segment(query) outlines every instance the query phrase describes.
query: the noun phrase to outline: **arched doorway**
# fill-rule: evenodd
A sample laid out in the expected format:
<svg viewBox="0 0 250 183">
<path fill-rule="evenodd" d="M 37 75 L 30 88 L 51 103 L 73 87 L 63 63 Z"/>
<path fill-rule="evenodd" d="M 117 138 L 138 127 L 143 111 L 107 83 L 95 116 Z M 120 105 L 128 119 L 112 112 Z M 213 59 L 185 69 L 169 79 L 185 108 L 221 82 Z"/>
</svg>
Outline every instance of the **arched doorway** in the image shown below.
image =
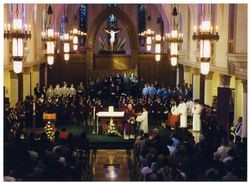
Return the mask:
<svg viewBox="0 0 250 183">
<path fill-rule="evenodd" d="M 109 15 L 113 14 L 118 17 L 118 18 L 124 26 L 127 32 L 130 41 L 131 55 L 130 54 L 131 59 L 129 67 L 130 70 L 136 70 L 137 61 L 138 57 L 138 51 L 139 47 L 138 38 L 138 34 L 132 21 L 130 18 L 123 10 L 116 6 L 117 7 L 107 7 L 96 17 L 87 34 L 87 60 L 88 72 L 90 72 L 94 70 L 94 53 L 95 39 L 100 27 L 101 27 L 102 23 L 106 20 Z"/>
</svg>

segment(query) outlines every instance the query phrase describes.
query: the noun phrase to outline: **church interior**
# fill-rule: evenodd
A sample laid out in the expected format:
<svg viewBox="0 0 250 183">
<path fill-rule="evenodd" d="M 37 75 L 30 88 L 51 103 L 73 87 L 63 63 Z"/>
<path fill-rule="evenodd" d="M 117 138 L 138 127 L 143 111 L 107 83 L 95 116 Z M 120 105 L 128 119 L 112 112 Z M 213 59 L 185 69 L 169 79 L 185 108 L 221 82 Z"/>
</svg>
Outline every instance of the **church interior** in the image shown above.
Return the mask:
<svg viewBox="0 0 250 183">
<path fill-rule="evenodd" d="M 3 95 L 4 99 L 3 132 L 3 181 L 247 181 L 247 50 L 248 4 L 101 4 L 15 4 L 5 3 L 3 7 L 3 34 Z"/>
</svg>

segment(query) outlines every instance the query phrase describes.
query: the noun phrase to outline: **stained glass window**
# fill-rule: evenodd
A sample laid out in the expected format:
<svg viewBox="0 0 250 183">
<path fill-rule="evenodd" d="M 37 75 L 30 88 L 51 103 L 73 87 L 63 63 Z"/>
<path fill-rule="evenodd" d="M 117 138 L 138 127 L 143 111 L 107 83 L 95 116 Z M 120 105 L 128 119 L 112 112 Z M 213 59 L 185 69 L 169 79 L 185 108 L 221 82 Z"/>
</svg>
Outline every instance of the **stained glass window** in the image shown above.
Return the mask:
<svg viewBox="0 0 250 183">
<path fill-rule="evenodd" d="M 138 32 L 141 33 L 145 31 L 146 27 L 146 10 L 145 5 L 140 4 L 136 7 L 138 8 L 137 10 L 138 14 L 137 12 L 138 20 Z M 141 46 L 144 46 L 145 43 L 145 39 L 143 37 L 139 37 L 139 42 Z"/>
</svg>

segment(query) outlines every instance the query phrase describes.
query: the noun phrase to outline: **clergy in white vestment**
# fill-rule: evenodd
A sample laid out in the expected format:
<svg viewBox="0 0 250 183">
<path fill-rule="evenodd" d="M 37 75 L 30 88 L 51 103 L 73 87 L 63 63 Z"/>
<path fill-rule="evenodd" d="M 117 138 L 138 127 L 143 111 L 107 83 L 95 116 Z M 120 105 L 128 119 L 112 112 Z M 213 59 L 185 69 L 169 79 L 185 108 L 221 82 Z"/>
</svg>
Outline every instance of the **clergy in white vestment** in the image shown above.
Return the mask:
<svg viewBox="0 0 250 183">
<path fill-rule="evenodd" d="M 190 97 L 187 102 L 186 100 L 187 112 L 187 116 L 190 117 L 192 116 L 192 110 L 194 103 Z"/>
<path fill-rule="evenodd" d="M 178 110 L 178 108 L 176 104 L 176 101 L 173 100 L 172 102 L 171 113 L 173 115 L 179 115 Z"/>
<path fill-rule="evenodd" d="M 145 107 L 143 107 L 143 113 L 136 118 L 136 121 L 139 122 L 140 122 L 140 130 L 142 130 L 145 132 L 143 133 L 148 133 L 148 113 Z"/>
<path fill-rule="evenodd" d="M 186 128 L 187 126 L 187 108 L 186 104 L 183 99 L 184 98 L 180 98 L 180 102 L 178 106 L 178 112 L 180 116 L 180 127 L 182 128 Z"/>
<path fill-rule="evenodd" d="M 193 131 L 200 131 L 201 129 L 201 121 L 200 116 L 202 109 L 201 105 L 200 105 L 198 100 L 196 100 L 195 99 L 194 104 L 192 108 L 193 120 Z"/>
</svg>

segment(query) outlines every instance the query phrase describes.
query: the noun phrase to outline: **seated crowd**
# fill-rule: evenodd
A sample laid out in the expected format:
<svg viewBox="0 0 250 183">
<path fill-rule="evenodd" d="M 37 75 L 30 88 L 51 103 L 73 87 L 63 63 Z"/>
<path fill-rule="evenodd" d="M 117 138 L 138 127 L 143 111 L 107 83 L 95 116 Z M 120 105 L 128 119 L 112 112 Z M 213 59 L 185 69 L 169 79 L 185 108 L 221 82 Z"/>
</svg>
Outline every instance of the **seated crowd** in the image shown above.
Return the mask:
<svg viewBox="0 0 250 183">
<path fill-rule="evenodd" d="M 20 134 L 16 134 L 16 138 L 9 141 L 5 141 L 4 146 L 4 180 L 7 181 L 78 181 L 82 180 L 87 179 L 87 173 L 89 146 L 89 141 L 85 133 L 83 132 L 79 135 L 73 135 L 72 133 L 68 133 L 64 128 L 60 131 L 56 131 L 54 141 L 49 141 L 45 133 L 42 133 L 38 140 L 33 133 L 30 133 L 28 138 L 24 139 L 20 138 Z"/>
<path fill-rule="evenodd" d="M 199 142 L 195 143 L 193 135 L 187 129 L 178 129 L 169 134 L 167 137 L 160 135 L 158 129 L 153 129 L 153 131 L 150 135 L 146 133 L 141 132 L 136 141 L 134 147 L 134 154 L 136 169 L 136 175 L 139 181 L 238 181 L 247 180 L 247 144 L 244 139 L 243 144 L 238 136 L 234 143 L 234 136 L 231 134 L 228 141 L 224 133 L 219 129 L 210 130 L 209 132 L 200 135 Z"/>
<path fill-rule="evenodd" d="M 65 81 L 61 87 L 58 83 L 54 88 L 51 84 L 47 89 L 44 85 L 41 89 L 38 83 L 34 90 L 35 96 L 27 96 L 24 101 L 20 100 L 17 103 L 15 108 L 11 108 L 5 115 L 5 161 L 4 172 L 7 178 L 12 177 L 19 180 L 83 180 L 79 177 L 84 169 L 85 164 L 79 163 L 83 160 L 82 156 L 88 152 L 88 141 L 84 132 L 80 137 L 66 133 L 67 139 L 65 136 L 65 130 L 56 133 L 56 137 L 54 142 L 47 141 L 46 134 L 42 134 L 39 140 L 34 140 L 34 135 L 31 134 L 29 138 L 23 141 L 19 139 L 23 129 L 32 127 L 32 121 L 35 117 L 36 127 L 43 127 L 44 123 L 42 118 L 43 112 L 57 114 L 57 120 L 56 125 L 66 125 L 71 123 L 86 125 L 94 125 L 93 112 L 105 110 L 104 104 L 109 105 L 114 105 L 116 110 L 125 111 L 130 107 L 138 114 L 142 113 L 145 109 L 148 113 L 148 120 L 150 125 L 156 126 L 167 120 L 169 114 L 175 114 L 175 108 L 180 103 L 179 99 L 182 98 L 187 106 L 187 116 L 191 119 L 193 106 L 192 97 L 192 86 L 185 84 L 174 87 L 159 85 L 157 81 L 150 84 L 145 82 L 143 79 L 139 80 L 134 76 L 127 77 L 126 74 L 122 77 L 118 73 L 114 76 L 105 77 L 102 81 L 99 77 L 95 80 L 91 79 L 85 84 L 82 82 L 75 88 L 73 84 L 69 87 Z M 186 129 L 177 129 L 173 132 L 166 127 L 168 137 L 162 137 L 157 128 L 150 134 L 141 132 L 135 143 L 134 152 L 135 165 L 138 165 L 136 173 L 140 176 L 140 180 L 151 180 L 155 181 L 160 180 L 168 181 L 187 180 L 246 180 L 246 142 L 236 138 L 235 141 L 231 135 L 228 142 L 222 130 L 216 126 L 215 114 L 214 108 L 201 103 L 201 111 L 200 115 L 201 123 L 201 137 L 199 142 L 195 144 L 193 135 Z"/>
</svg>

